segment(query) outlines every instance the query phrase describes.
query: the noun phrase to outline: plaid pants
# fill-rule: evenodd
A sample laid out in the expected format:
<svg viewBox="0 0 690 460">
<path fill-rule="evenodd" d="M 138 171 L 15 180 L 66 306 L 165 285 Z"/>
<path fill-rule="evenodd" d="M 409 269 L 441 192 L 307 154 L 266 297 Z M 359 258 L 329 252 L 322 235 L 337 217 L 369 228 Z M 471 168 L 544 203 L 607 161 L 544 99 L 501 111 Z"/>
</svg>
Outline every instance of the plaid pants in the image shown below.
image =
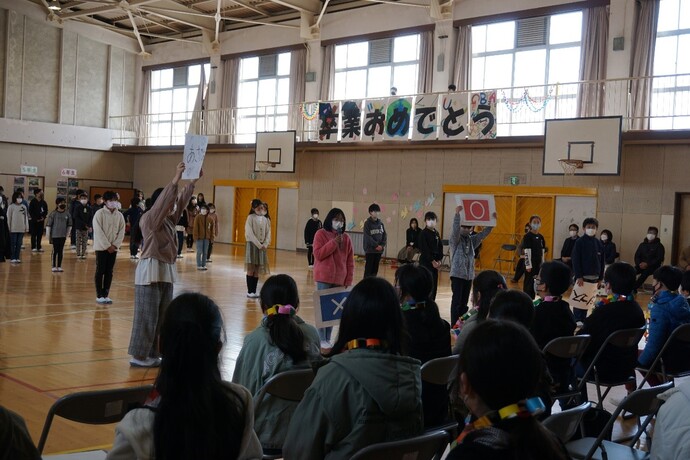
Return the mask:
<svg viewBox="0 0 690 460">
<path fill-rule="evenodd" d="M 86 255 L 88 239 L 88 229 L 82 230 L 76 230 L 76 246 L 77 256 L 84 256 Z"/>
<path fill-rule="evenodd" d="M 172 299 L 173 289 L 173 283 L 158 282 L 147 285 L 135 285 L 135 295 L 134 314 L 132 330 L 128 351 L 129 355 L 136 357 L 160 357 L 157 341 L 160 328 L 160 323 L 165 312 Z"/>
</svg>

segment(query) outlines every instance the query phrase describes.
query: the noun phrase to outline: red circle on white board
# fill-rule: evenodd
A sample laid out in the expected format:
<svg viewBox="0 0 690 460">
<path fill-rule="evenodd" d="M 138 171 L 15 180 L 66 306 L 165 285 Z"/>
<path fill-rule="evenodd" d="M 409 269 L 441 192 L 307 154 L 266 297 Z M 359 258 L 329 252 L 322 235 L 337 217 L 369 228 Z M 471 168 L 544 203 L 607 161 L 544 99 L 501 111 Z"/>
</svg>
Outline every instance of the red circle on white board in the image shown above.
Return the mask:
<svg viewBox="0 0 690 460">
<path fill-rule="evenodd" d="M 469 217 L 475 220 L 484 220 L 488 218 L 488 211 L 485 203 L 478 201 L 472 201 L 469 206 L 470 215 Z M 475 213 L 475 205 L 479 206 L 481 213 Z"/>
</svg>

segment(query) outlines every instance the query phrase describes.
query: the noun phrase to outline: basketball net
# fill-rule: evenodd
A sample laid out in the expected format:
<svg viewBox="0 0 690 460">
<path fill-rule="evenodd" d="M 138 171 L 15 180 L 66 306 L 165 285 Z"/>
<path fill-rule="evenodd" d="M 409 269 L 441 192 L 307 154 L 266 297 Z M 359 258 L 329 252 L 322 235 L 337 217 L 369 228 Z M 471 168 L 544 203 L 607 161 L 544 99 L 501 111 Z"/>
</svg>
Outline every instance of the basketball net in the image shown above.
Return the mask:
<svg viewBox="0 0 690 460">
<path fill-rule="evenodd" d="M 565 159 L 559 159 L 558 161 L 562 168 L 565 176 L 574 176 L 577 169 L 582 169 L 584 165 L 583 160 Z"/>
<path fill-rule="evenodd" d="M 262 179 L 266 173 L 269 169 L 270 168 L 274 168 L 276 167 L 276 163 L 271 162 L 267 161 L 257 161 L 256 164 L 258 171 L 255 175 L 254 179 Z"/>
</svg>

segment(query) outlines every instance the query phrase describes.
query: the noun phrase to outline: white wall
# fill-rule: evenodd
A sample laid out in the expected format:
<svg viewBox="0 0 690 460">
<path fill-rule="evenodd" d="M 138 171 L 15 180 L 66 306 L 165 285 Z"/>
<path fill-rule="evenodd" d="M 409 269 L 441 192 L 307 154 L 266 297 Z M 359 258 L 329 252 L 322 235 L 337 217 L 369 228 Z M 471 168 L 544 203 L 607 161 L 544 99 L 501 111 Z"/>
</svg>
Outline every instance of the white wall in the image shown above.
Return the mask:
<svg viewBox="0 0 690 460">
<path fill-rule="evenodd" d="M 219 227 L 220 230 L 216 241 L 224 243 L 232 243 L 232 234 L 234 210 L 234 201 L 235 187 L 227 186 L 215 186 L 214 204 L 218 215 Z"/>
<path fill-rule="evenodd" d="M 276 249 L 292 250 L 296 250 L 296 233 L 295 229 L 298 228 L 297 220 L 298 216 L 298 189 L 279 188 L 278 193 L 278 209 L 277 232 L 277 238 L 275 242 Z"/>
</svg>

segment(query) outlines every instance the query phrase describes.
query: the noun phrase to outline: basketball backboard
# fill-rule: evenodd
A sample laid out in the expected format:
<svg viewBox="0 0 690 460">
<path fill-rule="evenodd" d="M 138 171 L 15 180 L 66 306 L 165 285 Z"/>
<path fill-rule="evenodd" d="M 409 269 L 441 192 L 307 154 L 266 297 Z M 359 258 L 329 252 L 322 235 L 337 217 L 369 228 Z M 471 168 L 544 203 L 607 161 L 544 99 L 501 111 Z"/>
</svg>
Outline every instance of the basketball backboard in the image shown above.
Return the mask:
<svg viewBox="0 0 690 460">
<path fill-rule="evenodd" d="M 254 164 L 254 172 L 268 172 L 295 173 L 295 155 L 294 157 L 296 135 L 296 131 L 282 131 L 280 132 L 260 132 L 256 133 L 256 144 Z"/>
</svg>

